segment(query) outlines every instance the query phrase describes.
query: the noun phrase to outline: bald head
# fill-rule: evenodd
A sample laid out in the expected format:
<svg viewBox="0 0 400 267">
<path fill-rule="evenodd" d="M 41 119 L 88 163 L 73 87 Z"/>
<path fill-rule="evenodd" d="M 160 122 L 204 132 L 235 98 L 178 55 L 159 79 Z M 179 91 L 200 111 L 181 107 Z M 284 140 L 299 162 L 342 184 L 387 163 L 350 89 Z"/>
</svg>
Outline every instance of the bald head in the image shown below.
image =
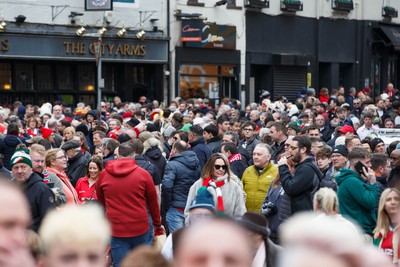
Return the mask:
<svg viewBox="0 0 400 267">
<path fill-rule="evenodd" d="M 174 266 L 179 267 L 213 266 L 216 262 L 224 266 L 229 266 L 246 267 L 251 265 L 253 254 L 252 256 L 250 241 L 244 230 L 232 222 L 219 219 L 214 219 L 204 223 L 195 225 L 186 229 L 181 238 L 176 249 L 176 253 L 174 257 L 175 262 Z"/>
</svg>

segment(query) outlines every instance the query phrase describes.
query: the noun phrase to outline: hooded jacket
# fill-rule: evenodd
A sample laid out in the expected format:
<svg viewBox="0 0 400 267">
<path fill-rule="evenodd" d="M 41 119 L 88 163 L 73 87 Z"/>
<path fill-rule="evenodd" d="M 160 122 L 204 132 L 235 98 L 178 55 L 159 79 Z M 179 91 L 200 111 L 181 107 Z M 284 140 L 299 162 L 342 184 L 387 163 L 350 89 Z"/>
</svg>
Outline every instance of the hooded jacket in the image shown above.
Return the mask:
<svg viewBox="0 0 400 267">
<path fill-rule="evenodd" d="M 27 145 L 26 141 L 28 138 L 20 136 L 11 135 L 7 135 L 3 138 L 5 139 L 0 140 L 0 154 L 4 154 L 3 161 L 3 165 L 6 169 L 10 170 L 10 160 L 12 156 L 15 152 L 17 146 L 21 144 Z"/>
<path fill-rule="evenodd" d="M 23 190 L 26 197 L 29 203 L 32 217 L 32 224 L 31 228 L 36 232 L 38 231 L 41 223 L 43 219 L 47 213 L 50 209 L 56 208 L 56 204 L 54 195 L 51 189 L 44 183 L 42 177 L 38 174 L 33 171 L 29 178 L 23 185 Z"/>
<path fill-rule="evenodd" d="M 145 234 L 150 228 L 146 206 L 147 206 L 151 215 L 153 221 L 153 225 L 157 227 L 161 226 L 160 210 L 158 204 L 156 190 L 151 176 L 147 171 L 139 167 L 134 159 L 130 158 L 121 158 L 121 159 L 109 162 L 105 168 L 101 173 L 96 184 L 96 191 L 99 203 L 105 207 L 106 216 L 111 223 L 112 229 L 112 236 L 117 237 L 135 237 Z"/>
<path fill-rule="evenodd" d="M 162 201 L 163 207 L 167 210 L 171 207 L 184 209 L 186 205 L 187 199 L 189 192 L 191 186 L 198 180 L 201 175 L 201 171 L 198 159 L 196 155 L 193 151 L 185 151 L 171 157 L 166 166 L 165 172 L 162 184 Z"/>
<path fill-rule="evenodd" d="M 262 170 L 260 174 L 254 165 L 247 168 L 244 172 L 242 178 L 243 186 L 247 196 L 246 199 L 246 207 L 247 211 L 253 211 L 258 213 L 266 196 L 269 189 L 271 183 L 276 177 L 278 173 L 278 168 L 270 161 Z"/>
<path fill-rule="evenodd" d="M 357 222 L 362 228 L 366 234 L 372 235 L 374 229 L 376 225 L 376 209 L 379 198 L 379 190 L 376 184 L 370 184 L 363 180 L 361 176 L 351 169 L 342 168 L 336 177 L 336 181 L 338 185 L 338 189 L 337 193 L 339 202 L 339 207 L 340 213 L 344 216 Z"/>
</svg>

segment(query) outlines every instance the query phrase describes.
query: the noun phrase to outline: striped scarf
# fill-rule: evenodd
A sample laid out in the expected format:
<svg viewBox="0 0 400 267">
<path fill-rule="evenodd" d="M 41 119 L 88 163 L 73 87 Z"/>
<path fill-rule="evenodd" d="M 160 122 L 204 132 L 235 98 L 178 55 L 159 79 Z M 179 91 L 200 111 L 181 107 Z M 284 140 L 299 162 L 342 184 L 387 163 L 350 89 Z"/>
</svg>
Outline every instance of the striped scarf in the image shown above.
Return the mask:
<svg viewBox="0 0 400 267">
<path fill-rule="evenodd" d="M 201 192 L 199 191 L 207 190 L 208 187 L 211 187 L 215 189 L 217 196 L 217 204 L 216 211 L 217 215 L 223 215 L 224 213 L 224 205 L 223 201 L 221 187 L 226 184 L 225 183 L 226 180 L 225 179 L 221 180 L 215 180 L 210 177 L 203 179 L 202 186 L 198 189 L 197 193 Z"/>
</svg>

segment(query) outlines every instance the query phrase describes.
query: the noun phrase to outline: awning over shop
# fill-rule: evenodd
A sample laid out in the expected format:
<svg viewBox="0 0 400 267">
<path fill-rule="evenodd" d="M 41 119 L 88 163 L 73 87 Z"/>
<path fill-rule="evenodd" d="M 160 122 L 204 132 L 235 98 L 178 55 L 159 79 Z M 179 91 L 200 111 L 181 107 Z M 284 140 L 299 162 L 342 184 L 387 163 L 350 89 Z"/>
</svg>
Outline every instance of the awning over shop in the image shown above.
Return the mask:
<svg viewBox="0 0 400 267">
<path fill-rule="evenodd" d="M 396 51 L 400 51 L 400 27 L 390 26 L 384 26 L 382 25 L 380 26 L 382 30 L 391 42 L 391 43 Z"/>
</svg>

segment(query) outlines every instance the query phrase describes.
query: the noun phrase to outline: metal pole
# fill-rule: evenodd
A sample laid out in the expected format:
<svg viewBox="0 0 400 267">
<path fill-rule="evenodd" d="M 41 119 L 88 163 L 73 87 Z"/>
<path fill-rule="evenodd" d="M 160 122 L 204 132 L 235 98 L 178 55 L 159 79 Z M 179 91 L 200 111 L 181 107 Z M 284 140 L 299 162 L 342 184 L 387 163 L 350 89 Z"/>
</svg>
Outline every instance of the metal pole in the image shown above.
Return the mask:
<svg viewBox="0 0 400 267">
<path fill-rule="evenodd" d="M 98 59 L 97 70 L 97 108 L 99 112 L 99 118 L 97 119 L 101 120 L 101 103 L 102 93 L 101 91 L 103 86 L 102 75 L 102 40 L 101 35 L 98 40 L 99 40 L 100 44 Z"/>
</svg>

